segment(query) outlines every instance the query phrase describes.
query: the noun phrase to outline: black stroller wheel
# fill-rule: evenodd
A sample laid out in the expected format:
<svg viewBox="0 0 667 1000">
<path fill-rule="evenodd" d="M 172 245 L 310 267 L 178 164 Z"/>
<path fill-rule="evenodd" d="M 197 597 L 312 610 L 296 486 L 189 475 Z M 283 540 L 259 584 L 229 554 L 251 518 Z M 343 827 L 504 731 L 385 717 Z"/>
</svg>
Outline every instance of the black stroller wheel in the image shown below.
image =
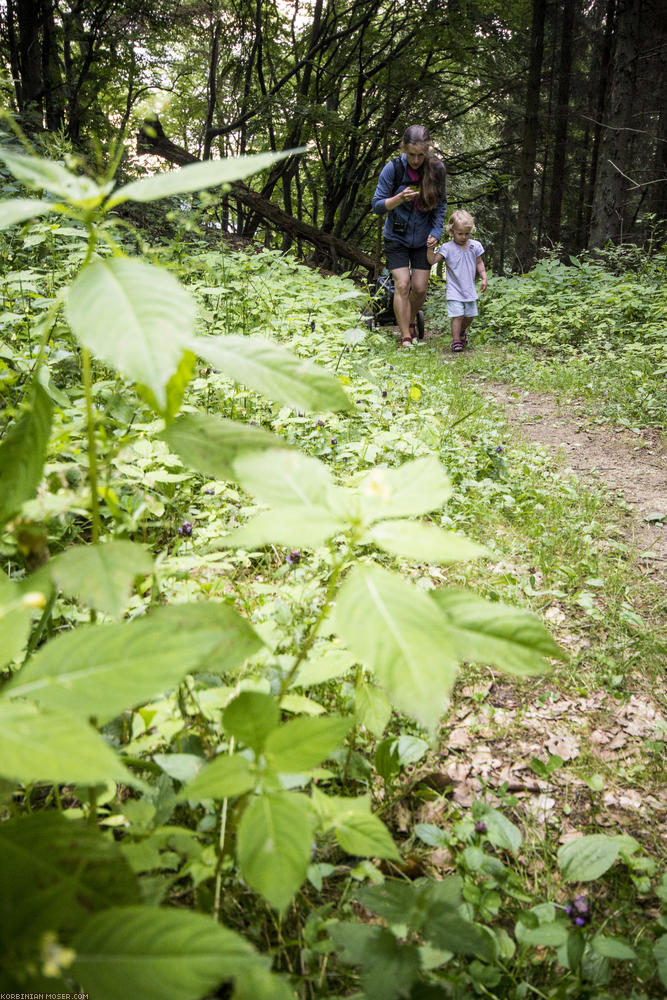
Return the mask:
<svg viewBox="0 0 667 1000">
<path fill-rule="evenodd" d="M 418 334 L 418 339 L 423 341 L 425 332 L 425 325 L 424 314 L 422 310 L 419 310 L 416 317 Z"/>
</svg>

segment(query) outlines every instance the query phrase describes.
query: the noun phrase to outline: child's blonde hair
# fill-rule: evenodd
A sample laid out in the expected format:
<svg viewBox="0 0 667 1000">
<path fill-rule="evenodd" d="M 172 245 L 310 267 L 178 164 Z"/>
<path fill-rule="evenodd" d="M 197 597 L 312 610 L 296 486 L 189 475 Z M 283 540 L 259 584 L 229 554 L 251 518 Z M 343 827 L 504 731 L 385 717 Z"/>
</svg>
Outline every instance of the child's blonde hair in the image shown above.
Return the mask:
<svg viewBox="0 0 667 1000">
<path fill-rule="evenodd" d="M 447 224 L 446 229 L 447 233 L 452 237 L 454 227 L 458 227 L 464 229 L 470 234 L 475 233 L 475 221 L 473 216 L 465 210 L 456 210 L 451 215 Z"/>
</svg>

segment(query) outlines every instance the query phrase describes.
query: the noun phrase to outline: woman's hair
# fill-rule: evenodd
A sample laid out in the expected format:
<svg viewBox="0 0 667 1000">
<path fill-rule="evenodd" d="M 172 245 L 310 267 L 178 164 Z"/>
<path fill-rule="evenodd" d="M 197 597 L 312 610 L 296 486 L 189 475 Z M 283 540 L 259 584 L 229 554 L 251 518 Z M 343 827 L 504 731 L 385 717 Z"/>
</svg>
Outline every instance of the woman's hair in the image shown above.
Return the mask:
<svg viewBox="0 0 667 1000">
<path fill-rule="evenodd" d="M 470 234 L 475 233 L 475 221 L 473 216 L 465 210 L 456 210 L 451 214 L 446 227 L 447 233 L 452 237 L 454 228 L 458 227 L 465 230 Z"/>
<path fill-rule="evenodd" d="M 428 129 L 420 125 L 412 125 L 405 130 L 400 147 L 404 152 L 408 145 L 425 145 L 425 157 L 421 172 L 421 190 L 417 207 L 423 211 L 432 211 L 440 202 L 444 195 L 446 180 L 446 170 L 443 162 L 429 150 L 431 139 Z"/>
</svg>

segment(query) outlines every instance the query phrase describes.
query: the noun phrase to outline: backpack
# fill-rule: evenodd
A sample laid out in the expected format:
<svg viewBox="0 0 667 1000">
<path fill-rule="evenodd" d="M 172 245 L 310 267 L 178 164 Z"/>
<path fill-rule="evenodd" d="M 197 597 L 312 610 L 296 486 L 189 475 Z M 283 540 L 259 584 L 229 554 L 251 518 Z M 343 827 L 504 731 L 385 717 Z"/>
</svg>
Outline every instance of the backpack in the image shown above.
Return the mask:
<svg viewBox="0 0 667 1000">
<path fill-rule="evenodd" d="M 404 169 L 401 157 L 392 158 L 391 162 L 394 174 L 394 179 L 392 195 L 395 194 L 398 187 L 403 180 L 404 176 Z"/>
</svg>

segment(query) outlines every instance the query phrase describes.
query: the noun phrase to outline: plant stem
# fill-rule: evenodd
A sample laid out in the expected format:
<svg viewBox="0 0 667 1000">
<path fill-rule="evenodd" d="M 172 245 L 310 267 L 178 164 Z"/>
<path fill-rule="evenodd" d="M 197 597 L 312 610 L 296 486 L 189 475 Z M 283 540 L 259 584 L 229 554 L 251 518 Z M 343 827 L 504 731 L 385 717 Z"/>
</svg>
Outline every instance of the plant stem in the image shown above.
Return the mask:
<svg viewBox="0 0 667 1000">
<path fill-rule="evenodd" d="M 228 807 L 228 799 L 226 796 L 222 801 L 219 840 L 219 855 L 216 876 L 214 900 L 214 918 L 217 922 L 219 918 L 221 895 L 222 873 L 222 863 L 225 840 L 226 836 Z M 232 736 L 229 743 L 229 756 L 233 756 L 235 745 L 235 738 Z"/>
<path fill-rule="evenodd" d="M 91 492 L 92 543 L 96 544 L 99 540 L 101 525 L 98 491 L 98 474 L 95 435 L 95 416 L 92 397 L 91 363 L 89 351 L 83 347 L 82 352 L 83 376 L 83 383 L 85 398 L 87 425 L 88 459 L 88 476 Z"/>
<path fill-rule="evenodd" d="M 335 561 L 328 583 L 325 598 L 320 613 L 303 640 L 293 665 L 282 681 L 279 696 L 279 702 L 284 697 L 301 664 L 312 647 L 320 627 L 326 616 L 334 596 L 341 573 L 345 564 L 345 560 Z"/>
</svg>

